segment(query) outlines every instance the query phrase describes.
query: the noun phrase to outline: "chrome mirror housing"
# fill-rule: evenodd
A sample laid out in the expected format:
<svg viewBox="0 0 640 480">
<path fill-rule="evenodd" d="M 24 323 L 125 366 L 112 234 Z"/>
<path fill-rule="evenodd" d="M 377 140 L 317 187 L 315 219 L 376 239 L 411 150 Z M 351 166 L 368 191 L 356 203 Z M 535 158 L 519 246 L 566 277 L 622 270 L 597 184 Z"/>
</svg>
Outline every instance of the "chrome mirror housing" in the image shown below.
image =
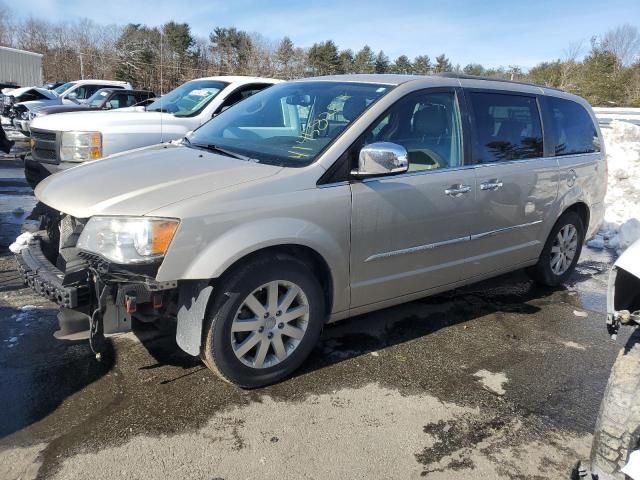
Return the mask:
<svg viewBox="0 0 640 480">
<path fill-rule="evenodd" d="M 360 151 L 359 156 L 358 169 L 351 172 L 351 175 L 357 178 L 364 178 L 372 176 L 380 176 L 397 174 L 407 172 L 409 167 L 408 152 L 403 146 L 394 143 L 386 142 L 377 142 L 365 146 Z"/>
</svg>

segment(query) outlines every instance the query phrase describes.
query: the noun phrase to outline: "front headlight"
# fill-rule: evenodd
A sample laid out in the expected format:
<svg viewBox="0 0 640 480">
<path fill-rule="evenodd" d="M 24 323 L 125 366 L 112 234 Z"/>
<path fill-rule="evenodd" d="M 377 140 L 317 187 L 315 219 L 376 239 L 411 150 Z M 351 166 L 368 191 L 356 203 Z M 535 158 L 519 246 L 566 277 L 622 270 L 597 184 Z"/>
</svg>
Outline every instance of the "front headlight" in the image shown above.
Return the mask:
<svg viewBox="0 0 640 480">
<path fill-rule="evenodd" d="M 91 218 L 84 228 L 77 242 L 77 248 L 98 254 L 113 262 L 121 264 L 142 263 L 154 261 L 164 256 L 180 222 L 175 219 L 137 217 L 102 217 L 98 216 Z"/>
<path fill-rule="evenodd" d="M 72 131 L 62 133 L 60 148 L 60 160 L 70 162 L 81 162 L 89 160 L 94 160 L 102 158 L 102 136 L 100 132 L 82 132 Z"/>
</svg>

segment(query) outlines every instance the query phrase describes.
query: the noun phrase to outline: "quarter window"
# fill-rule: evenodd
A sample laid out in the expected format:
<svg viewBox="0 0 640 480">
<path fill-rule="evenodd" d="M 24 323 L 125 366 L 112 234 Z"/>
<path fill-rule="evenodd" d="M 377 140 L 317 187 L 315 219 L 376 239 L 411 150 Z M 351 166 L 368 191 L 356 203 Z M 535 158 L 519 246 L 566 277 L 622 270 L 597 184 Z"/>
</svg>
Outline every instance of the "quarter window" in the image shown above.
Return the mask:
<svg viewBox="0 0 640 480">
<path fill-rule="evenodd" d="M 480 92 L 471 92 L 470 96 L 475 124 L 476 140 L 474 151 L 474 158 L 479 163 L 488 163 L 542 157 L 543 153 L 543 138 L 540 117 L 535 97 L 520 95 L 486 93 Z"/>
<path fill-rule="evenodd" d="M 598 135 L 592 119 L 583 106 L 575 102 L 561 98 L 547 97 L 551 107 L 552 117 L 552 127 L 555 144 L 555 154 L 559 156 L 564 155 L 569 155 L 591 153 L 600 151 L 600 145 Z"/>
<path fill-rule="evenodd" d="M 436 92 L 411 95 L 401 100 L 391 107 L 389 111 L 373 125 L 365 138 L 366 144 L 377 142 L 392 142 L 403 146 L 408 150 L 409 166 L 410 171 L 430 170 L 453 167 L 462 165 L 460 124 L 458 107 L 455 94 L 451 92 Z"/>
</svg>

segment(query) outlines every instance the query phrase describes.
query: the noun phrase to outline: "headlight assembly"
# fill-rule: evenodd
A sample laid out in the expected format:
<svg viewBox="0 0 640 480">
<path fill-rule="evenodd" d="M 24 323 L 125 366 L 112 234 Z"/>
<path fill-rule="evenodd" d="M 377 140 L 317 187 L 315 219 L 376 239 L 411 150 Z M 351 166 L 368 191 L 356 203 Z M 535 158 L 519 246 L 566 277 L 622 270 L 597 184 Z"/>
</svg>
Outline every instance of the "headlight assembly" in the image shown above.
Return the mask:
<svg viewBox="0 0 640 480">
<path fill-rule="evenodd" d="M 82 132 L 72 131 L 62 133 L 60 148 L 60 160 L 68 162 L 81 162 L 89 160 L 94 160 L 102 158 L 102 136 L 100 132 Z"/>
<path fill-rule="evenodd" d="M 138 217 L 104 217 L 99 216 L 91 218 L 84 228 L 77 242 L 77 248 L 98 254 L 115 263 L 124 264 L 147 263 L 162 258 L 165 254 L 176 231 L 179 224 L 179 220 L 173 219 Z"/>
</svg>

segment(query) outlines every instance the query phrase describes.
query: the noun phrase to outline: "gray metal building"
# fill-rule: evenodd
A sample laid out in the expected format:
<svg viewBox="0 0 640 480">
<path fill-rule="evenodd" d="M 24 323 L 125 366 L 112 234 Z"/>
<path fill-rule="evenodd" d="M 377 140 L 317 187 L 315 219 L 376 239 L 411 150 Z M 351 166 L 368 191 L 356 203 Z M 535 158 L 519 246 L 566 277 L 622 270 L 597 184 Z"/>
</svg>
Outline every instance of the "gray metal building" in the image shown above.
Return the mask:
<svg viewBox="0 0 640 480">
<path fill-rule="evenodd" d="M 43 84 L 42 59 L 43 55 L 37 53 L 0 46 L 0 83 L 14 83 L 20 86 L 38 86 Z"/>
</svg>

